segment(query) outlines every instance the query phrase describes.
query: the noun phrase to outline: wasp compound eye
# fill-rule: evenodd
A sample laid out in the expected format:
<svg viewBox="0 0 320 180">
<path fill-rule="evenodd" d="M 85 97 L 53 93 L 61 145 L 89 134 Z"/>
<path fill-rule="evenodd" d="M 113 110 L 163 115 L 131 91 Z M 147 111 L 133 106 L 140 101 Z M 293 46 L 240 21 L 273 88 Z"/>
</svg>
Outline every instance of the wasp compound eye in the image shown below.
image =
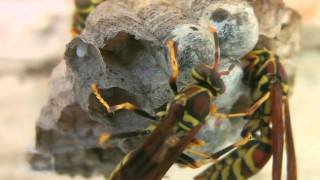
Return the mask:
<svg viewBox="0 0 320 180">
<path fill-rule="evenodd" d="M 209 78 L 210 78 L 211 85 L 213 89 L 214 89 L 217 94 L 222 94 L 224 93 L 226 88 L 225 89 L 225 85 L 218 72 L 214 70 L 212 70 Z"/>
<path fill-rule="evenodd" d="M 199 82 L 206 82 L 206 81 L 210 75 L 210 73 L 211 69 L 206 65 L 202 64 L 198 64 L 200 65 L 197 65 L 193 68 L 192 73 L 192 77 Z"/>
<path fill-rule="evenodd" d="M 199 64 L 193 69 L 192 73 L 192 77 L 196 80 L 203 85 L 206 85 L 213 93 L 215 95 L 221 94 L 225 92 L 225 87 L 224 83 L 220 77 L 219 73 L 215 71 L 215 70 L 204 64 Z"/>
</svg>

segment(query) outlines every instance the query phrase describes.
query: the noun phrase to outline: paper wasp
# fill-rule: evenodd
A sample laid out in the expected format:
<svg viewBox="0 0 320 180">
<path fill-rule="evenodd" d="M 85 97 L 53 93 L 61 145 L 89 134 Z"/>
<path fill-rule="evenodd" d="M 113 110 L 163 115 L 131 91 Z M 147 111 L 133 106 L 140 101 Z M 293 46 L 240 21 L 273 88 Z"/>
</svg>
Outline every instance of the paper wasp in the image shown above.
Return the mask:
<svg viewBox="0 0 320 180">
<path fill-rule="evenodd" d="M 209 31 L 213 33 L 215 41 L 215 48 L 214 63 L 213 67 L 203 64 L 196 65 L 193 69 L 191 75 L 196 82 L 196 83 L 187 85 L 187 86 L 178 92 L 176 82 L 179 70 L 176 58 L 176 48 L 177 44 L 174 40 L 170 39 L 167 41 L 166 46 L 169 57 L 172 73 L 169 82 L 171 88 L 175 94 L 174 100 L 167 105 L 167 111 L 157 113 L 157 117 L 152 115 L 132 104 L 127 102 L 121 104 L 110 106 L 101 96 L 95 84 L 93 84 L 92 89 L 97 98 L 104 106 L 109 113 L 115 113 L 116 111 L 125 109 L 131 111 L 148 118 L 154 120 L 166 118 L 173 102 L 183 99 L 185 99 L 186 103 L 183 110 L 183 115 L 182 117 L 174 128 L 174 135 L 179 139 L 190 133 L 196 127 L 201 126 L 207 122 L 211 113 L 214 115 L 222 115 L 216 111 L 216 107 L 211 103 L 215 98 L 217 96 L 221 94 L 225 91 L 225 86 L 220 76 L 228 74 L 234 66 L 232 64 L 227 71 L 217 72 L 219 61 L 219 51 L 217 39 L 216 40 L 217 34 L 215 27 L 211 27 Z M 172 163 L 175 161 L 181 165 L 196 168 L 202 165 L 213 161 L 226 151 L 238 146 L 248 141 L 250 137 L 248 136 L 233 144 L 213 155 L 191 149 L 190 146 L 200 146 L 206 143 L 193 137 L 187 140 L 191 141 L 186 148 L 180 149 L 180 153 L 174 152 L 180 155 L 178 158 L 170 159 Z M 100 144 L 103 144 L 112 138 L 151 133 L 149 129 L 145 130 L 130 133 L 118 134 L 114 134 L 105 133 L 100 136 Z M 132 159 L 132 155 L 127 155 L 120 164 L 114 171 L 110 177 L 115 177 L 114 174 L 118 174 L 124 167 L 128 166 L 127 163 Z M 202 157 L 201 159 L 194 159 L 187 154 L 181 152 L 185 149 L 189 153 Z M 150 145 L 151 146 L 143 146 L 144 148 L 136 150 L 145 152 L 149 149 L 156 148 Z M 153 162 L 151 156 L 149 162 Z"/>
<path fill-rule="evenodd" d="M 245 144 L 240 146 L 200 174 L 195 179 L 199 180 L 210 179 L 247 179 L 255 174 L 267 163 L 271 156 L 273 156 L 273 171 L 272 176 L 274 180 L 281 180 L 282 158 L 283 153 L 284 133 L 285 133 L 287 156 L 287 179 L 292 180 L 297 179 L 296 168 L 296 162 L 293 138 L 292 134 L 288 101 L 288 87 L 286 74 L 283 66 L 280 64 L 279 57 L 274 55 L 269 51 L 265 49 L 261 50 L 255 50 L 248 54 L 244 59 L 248 64 L 245 69 L 244 82 L 251 87 L 251 93 L 252 99 L 256 103 L 245 113 L 240 113 L 224 117 L 228 118 L 245 116 L 249 119 L 242 131 L 241 136 L 246 136 L 250 133 L 253 138 Z"/>
<path fill-rule="evenodd" d="M 82 32 L 85 27 L 85 23 L 86 19 L 88 16 L 95 8 L 97 6 L 105 0 L 75 0 L 75 11 L 73 15 L 73 21 L 72 25 L 71 34 L 74 36 L 78 35 Z"/>
<path fill-rule="evenodd" d="M 170 108 L 166 116 L 162 118 L 156 128 L 143 142 L 140 146 L 125 156 L 122 160 L 116 167 L 108 179 L 116 180 L 135 179 L 144 180 L 155 179 L 153 180 L 161 179 L 172 165 L 179 157 L 183 151 L 189 144 L 194 137 L 200 129 L 201 125 L 196 126 L 189 131 L 179 137 L 176 135 L 175 130 L 179 125 L 179 121 L 183 118 L 186 104 L 186 98 L 185 97 L 174 100 L 171 104 Z"/>
</svg>

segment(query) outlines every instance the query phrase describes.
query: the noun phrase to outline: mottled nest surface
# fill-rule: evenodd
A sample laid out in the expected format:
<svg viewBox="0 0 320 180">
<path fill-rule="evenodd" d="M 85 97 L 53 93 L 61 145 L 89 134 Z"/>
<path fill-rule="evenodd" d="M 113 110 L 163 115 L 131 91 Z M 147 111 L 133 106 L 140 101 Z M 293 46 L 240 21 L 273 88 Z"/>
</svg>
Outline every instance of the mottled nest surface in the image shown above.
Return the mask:
<svg viewBox="0 0 320 180">
<path fill-rule="evenodd" d="M 177 53 L 180 70 L 178 81 L 179 89 L 191 82 L 190 71 L 193 66 L 200 63 L 212 64 L 215 44 L 208 28 L 213 22 L 218 29 L 222 60 L 219 69 L 227 69 L 232 62 L 237 64 L 229 75 L 223 78 L 226 84 L 227 91 L 215 101 L 221 112 L 239 111 L 246 108 L 248 90 L 242 83 L 242 67 L 238 60 L 255 47 L 267 47 L 285 58 L 291 55 L 299 49 L 299 29 L 300 18 L 297 13 L 287 7 L 279 0 L 252 1 L 238 0 L 184 0 L 171 2 L 162 0 L 154 1 L 108 0 L 97 7 L 87 20 L 84 32 L 69 43 L 66 50 L 65 59 L 57 66 L 52 74 L 50 85 L 51 93 L 46 105 L 42 110 L 36 128 L 37 132 L 35 152 L 31 156 L 30 162 L 33 168 L 39 170 L 54 170 L 59 173 L 74 175 L 79 174 L 86 176 L 97 174 L 108 175 L 118 161 L 129 151 L 135 147 L 142 141 L 143 137 L 116 140 L 112 140 L 109 147 L 104 149 L 97 144 L 97 138 L 101 132 L 105 131 L 114 133 L 131 131 L 146 128 L 152 121 L 127 111 L 119 111 L 112 117 L 108 116 L 104 108 L 96 99 L 92 93 L 90 87 L 92 83 L 97 83 L 103 96 L 111 104 L 129 101 L 153 114 L 163 107 L 173 96 L 168 83 L 171 70 L 165 55 L 165 43 L 167 39 L 172 38 L 178 42 Z M 244 121 L 240 120 L 231 122 L 212 123 L 203 128 L 198 136 L 209 143 L 200 149 L 209 152 L 213 152 L 222 146 L 238 137 Z"/>
</svg>

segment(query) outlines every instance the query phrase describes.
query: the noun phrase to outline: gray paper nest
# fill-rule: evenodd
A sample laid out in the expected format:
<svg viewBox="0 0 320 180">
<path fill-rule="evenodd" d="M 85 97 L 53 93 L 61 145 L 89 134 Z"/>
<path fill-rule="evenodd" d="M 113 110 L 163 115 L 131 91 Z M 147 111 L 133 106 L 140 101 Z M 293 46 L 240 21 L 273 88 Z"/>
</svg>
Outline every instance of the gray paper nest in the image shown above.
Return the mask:
<svg viewBox="0 0 320 180">
<path fill-rule="evenodd" d="M 173 37 L 178 43 L 177 52 L 180 71 L 177 88 L 181 89 L 186 84 L 193 82 L 189 72 L 193 66 L 200 63 L 213 64 L 214 44 L 213 37 L 208 30 L 209 25 L 214 23 L 218 30 L 221 52 L 220 70 L 227 69 L 231 63 L 236 63 L 236 67 L 232 70 L 230 75 L 222 77 L 226 84 L 227 92 L 215 101 L 221 112 L 240 111 L 246 109 L 248 89 L 242 83 L 242 66 L 237 61 L 256 46 L 263 47 L 268 47 L 283 57 L 288 57 L 299 49 L 299 29 L 300 17 L 292 10 L 284 6 L 280 0 L 249 1 L 241 0 L 182 0 L 178 1 L 152 0 L 108 0 L 98 6 L 96 10 L 87 18 L 85 31 L 68 44 L 65 54 L 65 59 L 57 66 L 52 74 L 50 85 L 51 93 L 46 106 L 42 109 L 40 117 L 36 127 L 36 150 L 32 155 L 30 163 L 35 170 L 54 170 L 59 173 L 74 175 L 79 174 L 86 176 L 97 174 L 108 175 L 122 157 L 142 141 L 143 137 L 125 139 L 111 140 L 109 148 L 103 149 L 97 143 L 97 138 L 101 132 L 127 132 L 146 128 L 152 121 L 125 110 L 117 112 L 113 117 L 108 116 L 104 108 L 96 99 L 92 93 L 90 87 L 92 83 L 97 83 L 103 96 L 111 104 L 116 104 L 127 101 L 135 104 L 153 114 L 173 98 L 173 94 L 168 83 L 171 70 L 165 54 L 165 41 Z M 225 121 L 221 123 L 213 121 L 201 130 L 199 137 L 208 143 L 201 151 L 213 152 L 227 143 L 232 142 L 238 137 L 244 121 L 240 120 Z"/>
</svg>

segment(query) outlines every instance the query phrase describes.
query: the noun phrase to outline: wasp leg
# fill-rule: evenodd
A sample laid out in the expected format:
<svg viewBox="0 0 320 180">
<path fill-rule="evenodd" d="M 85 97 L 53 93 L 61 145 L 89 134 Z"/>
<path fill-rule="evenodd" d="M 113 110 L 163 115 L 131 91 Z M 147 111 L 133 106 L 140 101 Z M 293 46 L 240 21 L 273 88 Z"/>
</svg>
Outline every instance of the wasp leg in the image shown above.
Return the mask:
<svg viewBox="0 0 320 180">
<path fill-rule="evenodd" d="M 199 151 L 198 151 L 191 149 L 187 149 L 186 151 L 191 154 L 197 155 L 205 159 L 195 159 L 185 154 L 182 154 L 177 161 L 178 165 L 184 167 L 184 166 L 188 167 L 193 168 L 193 169 L 198 168 L 209 163 L 215 162 L 222 156 L 230 151 L 236 147 L 236 146 L 234 143 L 233 145 L 229 145 L 229 146 L 213 154 L 206 153 Z"/>
<path fill-rule="evenodd" d="M 210 159 L 204 159 L 198 160 L 200 159 L 195 159 L 184 153 L 182 153 L 179 158 L 178 158 L 176 162 L 179 165 L 177 166 L 184 167 L 188 167 L 194 169 L 201 167 L 201 166 L 211 162 L 213 161 Z"/>
<path fill-rule="evenodd" d="M 191 151 L 188 148 L 188 152 L 191 152 L 194 154 L 199 155 L 207 159 L 198 159 L 196 160 L 189 157 L 190 167 L 197 168 L 198 168 L 209 163 L 213 163 L 218 162 L 216 161 L 220 159 L 219 158 L 229 152 L 235 148 L 236 148 L 247 143 L 248 142 L 252 139 L 252 135 L 250 134 L 247 135 L 247 136 L 241 139 L 235 143 L 230 145 L 215 153 L 211 154 L 201 152 L 200 154 L 198 150 L 198 152 L 193 150 Z"/>
<path fill-rule="evenodd" d="M 197 138 L 196 138 L 192 139 L 192 140 L 189 146 L 193 146 L 198 147 L 204 146 L 206 144 L 205 141 L 202 140 Z"/>
<path fill-rule="evenodd" d="M 173 40 L 171 39 L 167 41 L 167 46 L 169 53 L 170 60 L 170 64 L 172 71 L 171 78 L 170 76 L 169 84 L 171 88 L 175 94 L 178 94 L 177 86 L 176 82 L 179 72 L 178 64 L 176 58 L 176 42 Z"/>
<path fill-rule="evenodd" d="M 108 113 L 113 113 L 119 110 L 124 109 L 128 110 L 135 113 L 147 118 L 151 119 L 152 120 L 156 120 L 156 116 L 154 116 L 143 110 L 139 108 L 135 105 L 130 103 L 131 102 L 125 102 L 117 105 L 111 106 L 105 101 L 99 92 L 99 91 L 96 84 L 94 82 L 91 86 L 92 91 L 95 95 L 96 97 L 99 101 L 106 109 Z"/>
<path fill-rule="evenodd" d="M 251 140 L 252 139 L 252 135 L 249 133 L 246 137 L 242 138 L 238 141 L 235 143 L 230 145 L 215 153 L 211 154 L 203 152 L 188 148 L 186 151 L 187 152 L 201 157 L 205 159 L 195 159 L 183 153 L 179 158 L 177 161 L 178 165 L 183 167 L 186 166 L 192 168 L 198 168 L 209 163 L 214 163 L 222 156 L 234 149 L 240 146 L 245 144 Z"/>
<path fill-rule="evenodd" d="M 98 144 L 104 147 L 105 146 L 106 146 L 110 139 L 118 139 L 134 137 L 139 136 L 145 136 L 151 133 L 153 131 L 149 129 L 144 129 L 146 130 L 138 130 L 130 132 L 119 133 L 111 134 L 107 132 L 105 132 L 101 133 L 98 139 Z"/>
<path fill-rule="evenodd" d="M 191 154 L 193 154 L 201 157 L 206 159 L 210 159 L 211 158 L 211 154 L 196 150 L 189 148 L 185 150 L 187 152 Z"/>
<path fill-rule="evenodd" d="M 235 118 L 243 117 L 252 115 L 265 101 L 269 99 L 271 93 L 269 91 L 266 93 L 250 107 L 247 111 L 243 113 L 225 114 L 217 112 L 217 110 L 215 106 L 214 105 L 211 109 L 211 113 L 220 120 L 226 119 Z"/>
<path fill-rule="evenodd" d="M 219 72 L 219 76 L 222 76 L 229 75 L 232 70 L 234 69 L 235 65 L 235 63 L 232 63 L 228 68 L 228 70 L 223 71 Z"/>
<path fill-rule="evenodd" d="M 220 158 L 222 156 L 235 148 L 236 148 L 243 145 L 247 143 L 251 140 L 252 140 L 252 135 L 253 134 L 249 133 L 247 135 L 236 142 L 228 146 L 217 152 L 210 155 L 210 158 L 214 160 L 216 160 Z"/>
<path fill-rule="evenodd" d="M 210 155 L 210 158 L 214 160 L 212 161 L 216 161 L 222 156 L 234 149 L 247 143 L 251 140 L 252 140 L 252 135 L 253 134 L 249 133 L 244 137 L 242 138 L 238 141 L 233 144 L 230 145 L 217 152 Z"/>
</svg>

